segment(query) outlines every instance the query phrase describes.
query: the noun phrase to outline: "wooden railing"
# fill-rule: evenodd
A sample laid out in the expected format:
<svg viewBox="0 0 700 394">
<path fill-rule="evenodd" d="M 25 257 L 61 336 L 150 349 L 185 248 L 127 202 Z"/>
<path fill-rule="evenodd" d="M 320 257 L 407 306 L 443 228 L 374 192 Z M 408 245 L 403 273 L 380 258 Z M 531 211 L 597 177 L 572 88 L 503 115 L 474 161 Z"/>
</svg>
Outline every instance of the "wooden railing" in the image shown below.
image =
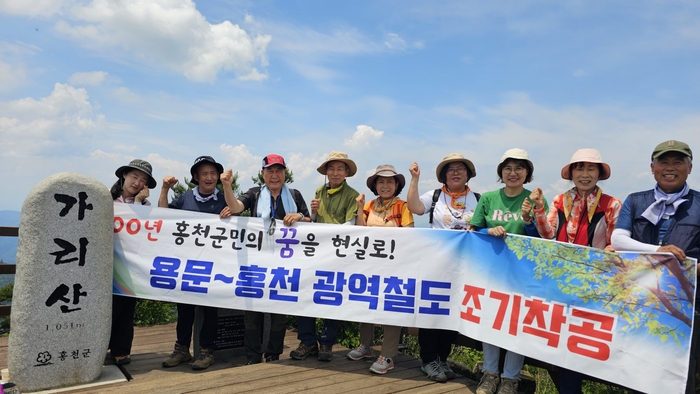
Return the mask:
<svg viewBox="0 0 700 394">
<path fill-rule="evenodd" d="M 13 237 L 17 237 L 19 232 L 19 227 L 10 227 L 0 226 L 0 236 Z M 11 274 L 15 274 L 16 270 L 16 264 L 0 264 L 0 275 Z M 9 316 L 11 312 L 11 305 L 0 305 L 0 316 Z"/>
</svg>

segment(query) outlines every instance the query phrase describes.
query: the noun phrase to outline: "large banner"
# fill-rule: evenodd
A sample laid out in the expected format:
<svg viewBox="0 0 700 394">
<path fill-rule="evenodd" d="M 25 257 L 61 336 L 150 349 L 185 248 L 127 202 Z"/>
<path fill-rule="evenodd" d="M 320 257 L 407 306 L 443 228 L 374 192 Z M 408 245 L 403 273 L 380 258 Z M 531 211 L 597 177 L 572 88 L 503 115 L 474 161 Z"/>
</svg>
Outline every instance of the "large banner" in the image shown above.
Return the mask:
<svg viewBox="0 0 700 394">
<path fill-rule="evenodd" d="M 668 254 L 617 253 L 527 237 L 509 236 L 504 239 L 463 231 L 399 228 L 379 228 L 303 223 L 290 227 L 257 218 L 235 217 L 223 220 L 214 215 L 126 204 L 115 204 L 114 293 L 150 299 L 239 309 L 403 326 L 454 330 L 478 340 L 491 343 L 534 358 L 646 392 L 655 393 L 681 393 L 685 391 L 695 291 L 695 261 L 679 262 Z"/>
</svg>

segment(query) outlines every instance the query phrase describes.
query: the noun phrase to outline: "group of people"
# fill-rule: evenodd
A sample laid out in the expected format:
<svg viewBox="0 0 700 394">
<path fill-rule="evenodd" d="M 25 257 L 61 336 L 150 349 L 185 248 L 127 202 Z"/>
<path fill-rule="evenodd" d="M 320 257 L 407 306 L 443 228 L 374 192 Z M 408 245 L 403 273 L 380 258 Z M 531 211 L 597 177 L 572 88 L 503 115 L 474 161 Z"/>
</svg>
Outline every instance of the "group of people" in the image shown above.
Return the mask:
<svg viewBox="0 0 700 394">
<path fill-rule="evenodd" d="M 692 169 L 692 152 L 688 144 L 670 139 L 656 146 L 651 156 L 651 170 L 656 182 L 653 189 L 631 194 L 623 202 L 602 192 L 598 182 L 611 177 L 611 169 L 596 149 L 578 149 L 561 171 L 561 177 L 574 183 L 572 189 L 555 196 L 550 206 L 540 188 L 526 189 L 524 185 L 533 180 L 534 165 L 525 149 L 507 149 L 495 170 L 503 188 L 481 194 L 471 191 L 468 182 L 478 174 L 472 161 L 457 152 L 446 156 L 436 167 L 436 177 L 443 187 L 420 194 L 418 187 L 421 171 L 417 162 L 409 166 L 410 180 L 405 201 L 399 198 L 407 180 L 390 164 L 379 165 L 365 184 L 376 197 L 368 201 L 346 182 L 357 173 L 357 166 L 345 153 L 333 151 L 317 170 L 328 180 L 316 190 L 308 208 L 300 192 L 285 184 L 286 163 L 280 155 L 270 154 L 262 160 L 263 185 L 236 197 L 231 190 L 234 175 L 208 155 L 197 158 L 190 170 L 195 188 L 168 202 L 168 192 L 178 181 L 170 175 L 163 179 L 158 206 L 216 214 L 223 218 L 248 210 L 253 217 L 274 218 L 290 226 L 299 221 L 345 225 L 388 227 L 414 227 L 413 215 L 429 215 L 430 228 L 481 232 L 496 237 L 518 234 L 597 248 L 646 252 L 668 252 L 683 262 L 687 257 L 700 258 L 700 192 L 690 189 L 686 180 Z M 500 347 L 483 342 L 483 373 L 476 394 L 515 394 L 525 357 L 507 350 L 503 370 L 499 370 Z M 420 328 L 418 337 L 423 372 L 433 381 L 442 382 L 458 377 L 446 361 L 458 332 Z M 249 364 L 278 360 L 283 348 L 286 317 L 272 314 L 270 338 L 263 354 L 260 335 L 263 313 L 245 310 L 245 351 Z M 316 318 L 298 317 L 298 347 L 290 352 L 290 358 L 301 360 L 314 355 L 321 361 L 331 361 L 340 321 L 324 319 L 322 333 L 316 334 Z M 114 202 L 148 204 L 148 190 L 157 187 L 150 164 L 142 160 L 134 160 L 116 171 L 118 180 L 112 188 Z M 377 357 L 372 346 L 373 324 L 360 323 L 360 345 L 346 354 L 350 360 L 375 359 L 369 370 L 381 375 L 394 368 L 393 358 L 397 355 L 401 328 L 385 325 L 381 351 Z M 134 299 L 115 295 L 112 324 L 111 353 L 118 365 L 128 363 L 133 332 Z M 173 352 L 163 363 L 164 368 L 192 360 L 190 348 L 195 305 L 178 304 L 177 340 Z M 199 339 L 201 349 L 191 368 L 204 369 L 213 363 L 217 308 L 203 307 L 204 320 Z M 581 393 L 582 374 L 560 368 L 561 393 Z M 698 329 L 692 334 L 687 391 L 694 394 Z M 223 194 L 215 187 L 219 182 L 223 184 Z"/>
</svg>

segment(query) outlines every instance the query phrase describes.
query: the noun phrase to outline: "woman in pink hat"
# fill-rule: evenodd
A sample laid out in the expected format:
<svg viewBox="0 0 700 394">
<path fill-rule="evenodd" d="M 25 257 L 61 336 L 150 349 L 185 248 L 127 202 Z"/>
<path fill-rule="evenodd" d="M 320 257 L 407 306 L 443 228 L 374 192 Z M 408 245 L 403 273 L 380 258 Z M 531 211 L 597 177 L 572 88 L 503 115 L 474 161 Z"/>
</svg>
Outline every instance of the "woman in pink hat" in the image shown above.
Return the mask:
<svg viewBox="0 0 700 394">
<path fill-rule="evenodd" d="M 530 198 L 534 203 L 533 211 L 539 235 L 543 238 L 603 249 L 610 248 L 612 234 L 622 205 L 619 200 L 606 194 L 597 186 L 597 181 L 609 179 L 611 172 L 609 165 L 603 161 L 599 152 L 594 149 L 579 149 L 573 155 L 569 163 L 561 169 L 561 178 L 573 181 L 574 187 L 568 191 L 555 197 L 552 203 L 552 207 L 547 215 L 544 208 L 542 192 L 539 188 L 534 190 Z M 560 368 L 560 394 L 581 394 L 583 374 Z M 529 202 L 527 202 L 525 209 L 529 211 Z"/>
<path fill-rule="evenodd" d="M 397 172 L 394 166 L 387 164 L 377 166 L 374 174 L 367 178 L 366 186 L 378 197 L 366 203 L 364 194 L 360 194 L 356 199 L 358 206 L 356 225 L 360 225 L 376 227 L 414 227 L 413 217 L 406 203 L 398 197 L 405 185 L 405 177 Z M 380 356 L 370 367 L 371 373 L 384 374 L 395 367 L 393 361 L 397 354 L 401 333 L 401 326 L 383 325 L 384 337 Z M 360 346 L 346 354 L 348 358 L 355 361 L 367 358 L 373 359 L 375 357 L 372 345 L 374 325 L 370 323 L 360 323 Z"/>
<path fill-rule="evenodd" d="M 597 181 L 609 179 L 611 173 L 609 165 L 603 161 L 599 152 L 594 149 L 579 149 L 574 154 L 569 163 L 562 168 L 561 175 L 563 179 L 570 180 L 574 183 L 574 187 L 568 191 L 555 197 L 552 204 L 554 209 L 545 214 L 542 203 L 543 199 L 541 189 L 535 189 L 531 198 L 535 205 L 533 210 L 538 231 L 542 238 L 549 239 L 602 249 L 609 248 L 611 241 L 611 236 L 621 208 L 621 202 L 615 198 L 603 193 L 597 185 Z"/>
</svg>

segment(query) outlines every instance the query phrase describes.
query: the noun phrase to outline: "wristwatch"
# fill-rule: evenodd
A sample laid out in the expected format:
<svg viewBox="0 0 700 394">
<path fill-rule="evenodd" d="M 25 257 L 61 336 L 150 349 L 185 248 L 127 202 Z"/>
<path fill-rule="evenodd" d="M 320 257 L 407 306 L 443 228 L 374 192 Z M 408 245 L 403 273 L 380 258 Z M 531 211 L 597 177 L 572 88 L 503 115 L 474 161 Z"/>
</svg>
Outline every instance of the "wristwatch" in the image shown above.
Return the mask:
<svg viewBox="0 0 700 394">
<path fill-rule="evenodd" d="M 305 216 L 302 212 L 298 212 L 301 216 L 300 221 L 303 221 L 305 217 Z"/>
</svg>

